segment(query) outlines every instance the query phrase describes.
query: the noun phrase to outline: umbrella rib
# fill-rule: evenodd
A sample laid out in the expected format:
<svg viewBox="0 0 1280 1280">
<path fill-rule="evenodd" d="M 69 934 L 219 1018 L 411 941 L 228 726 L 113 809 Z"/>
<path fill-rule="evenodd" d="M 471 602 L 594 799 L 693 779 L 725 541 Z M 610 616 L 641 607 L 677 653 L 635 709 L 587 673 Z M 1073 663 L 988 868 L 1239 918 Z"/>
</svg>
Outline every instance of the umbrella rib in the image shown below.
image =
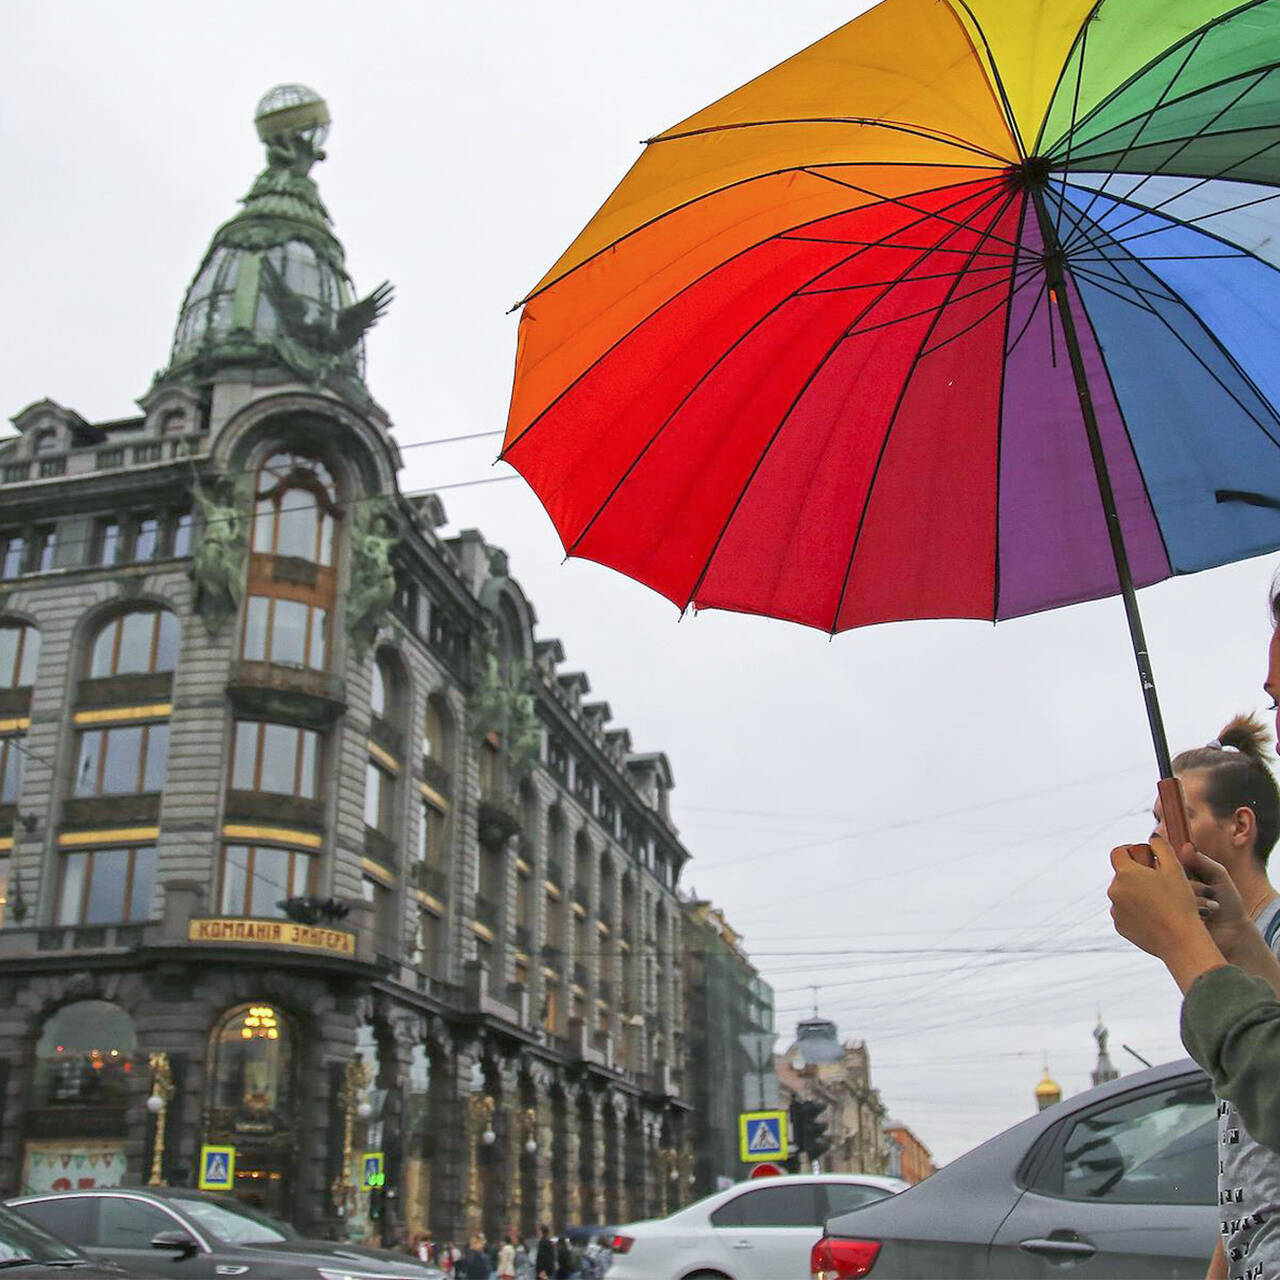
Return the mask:
<svg viewBox="0 0 1280 1280">
<path fill-rule="evenodd" d="M 871 477 L 863 500 L 830 630 L 832 637 L 836 634 L 866 518 L 897 417 L 904 403 L 916 369 L 916 364 L 913 360 L 911 373 L 905 378 L 890 418 L 886 426 Z M 942 314 L 944 308 L 940 308 L 933 322 L 925 332 L 917 351 L 916 362 L 920 357 L 920 352 L 928 342 Z M 1018 193 L 1013 191 L 994 221 L 998 221 Z M 975 250 L 981 248 L 984 239 L 980 238 Z M 958 286 L 961 272 L 950 292 Z"/>
<path fill-rule="evenodd" d="M 771 236 L 756 242 L 743 248 L 729 258 L 719 262 L 685 285 L 669 298 L 665 299 L 652 311 L 639 320 L 624 334 L 617 339 L 578 374 L 524 427 L 514 439 L 505 443 L 498 456 L 498 460 L 502 460 L 527 434 L 540 424 L 556 405 L 576 387 L 588 374 L 665 307 L 685 293 L 701 284 L 717 271 L 729 263 L 759 248 L 771 239 L 780 237 Z M 875 241 L 862 242 L 859 252 L 864 248 L 878 247 L 883 241 L 891 237 L 894 233 L 889 233 Z M 813 219 L 809 223 L 800 225 L 817 225 L 833 216 L 827 213 Z M 974 194 L 970 193 L 944 208 L 960 207 Z M 946 191 L 956 186 L 954 184 L 945 184 L 928 190 L 932 192 Z M 920 225 L 929 219 L 921 218 L 898 230 L 903 230 Z M 799 239 L 805 238 L 788 234 L 786 238 Z M 821 238 L 818 242 L 834 243 Z M 841 241 L 836 243 L 858 243 Z M 850 256 L 857 257 L 857 253 Z"/>
<path fill-rule="evenodd" d="M 1033 303 L 1027 318 L 1012 343 L 1008 343 L 1006 334 L 1005 360 L 1009 357 L 1020 343 L 1027 332 L 1037 313 L 1042 299 L 1048 291 L 1047 274 L 1041 282 L 1041 286 Z"/>
<path fill-rule="evenodd" d="M 768 319 L 797 297 L 804 288 L 831 271 L 866 252 L 864 248 L 849 256 L 843 263 L 833 264 L 790 292 L 754 322 L 730 344 L 703 373 L 658 428 L 623 472 L 595 512 L 567 548 L 568 554 L 572 555 L 634 470 L 688 401 L 739 345 Z M 1001 192 L 997 189 L 975 212 L 975 216 L 981 215 L 999 199 Z M 946 208 L 959 207 L 977 193 L 969 193 Z M 909 230 L 927 219 L 922 218 L 898 230 Z M 867 310 L 876 305 L 884 298 L 883 293 L 869 304 Z M 887 233 L 883 240 L 891 240 L 893 233 Z"/>
<path fill-rule="evenodd" d="M 801 166 L 800 171 L 842 187 L 870 196 L 881 202 L 899 205 L 911 212 L 928 213 L 900 197 L 890 197 L 860 185 L 831 176 L 807 166 Z M 1017 246 L 1015 242 L 1003 236 L 993 236 L 992 239 L 1013 248 Z M 965 225 L 953 219 L 940 218 L 939 221 L 950 222 L 957 227 Z"/>
<path fill-rule="evenodd" d="M 966 0 L 947 0 L 954 13 L 955 4 L 959 4 L 965 11 L 981 39 L 995 83 L 997 94 L 1005 120 L 1018 154 L 1019 161 L 1025 160 L 1028 154 L 992 49 L 984 29 Z"/>
<path fill-rule="evenodd" d="M 1104 174 L 1104 179 L 1100 187 L 1095 190 L 1089 205 L 1084 212 L 1087 217 L 1093 205 L 1106 188 L 1145 131 L 1151 120 L 1164 103 L 1179 78 L 1195 56 L 1207 35 L 1207 28 L 1202 31 L 1188 50 L 1177 70 L 1164 87 L 1156 101 L 1144 114 L 1135 134 L 1125 146 L 1113 168 Z M 1069 245 L 1063 245 L 1064 252 L 1069 251 Z"/>
<path fill-rule="evenodd" d="M 844 238 L 806 236 L 784 233 L 775 238 L 803 243 L 811 243 L 865 247 L 877 247 L 882 241 L 855 240 Z M 935 250 L 931 246 L 898 244 L 893 247 L 905 250 L 918 250 L 924 252 L 941 252 L 963 254 L 964 250 Z M 978 256 L 1005 259 L 1009 255 L 999 252 L 990 252 Z"/>
<path fill-rule="evenodd" d="M 1102 1 L 1097 0 L 1076 36 L 1079 43 L 1079 59 L 1071 114 L 1069 123 L 1067 152 L 1063 164 L 1064 170 L 1070 170 L 1072 148 L 1079 106 L 1089 27 Z M 1061 219 L 1061 209 L 1059 208 L 1055 222 L 1055 235 L 1060 239 Z M 1047 110 L 1036 141 L 1037 147 L 1048 121 Z M 1067 62 L 1068 66 L 1075 51 L 1074 46 Z M 1052 108 L 1053 96 L 1050 100 L 1050 109 Z M 1066 64 L 1061 74 L 1065 75 Z M 1062 84 L 1060 75 L 1058 88 Z M 1055 98 L 1058 90 L 1056 86 L 1054 96 Z"/>
<path fill-rule="evenodd" d="M 1115 233 L 1140 220 L 1145 213 L 1156 213 L 1166 205 L 1191 193 L 1210 183 L 1226 179 L 1232 170 L 1251 162 L 1280 144 L 1280 139 L 1274 139 L 1246 156 L 1232 162 L 1213 174 L 1203 176 L 1197 175 L 1189 175 L 1199 179 L 1189 188 L 1165 199 L 1154 206 L 1148 206 L 1132 199 L 1134 193 L 1144 185 L 1147 177 L 1160 176 L 1178 176 L 1176 175 L 1148 175 L 1122 196 L 1108 193 L 1108 198 L 1117 203 L 1125 203 L 1131 205 L 1136 211 L 1131 217 L 1112 230 L 1112 237 L 1120 244 L 1124 240 Z M 1279 192 L 1255 201 L 1246 202 L 1234 208 L 1246 208 L 1253 204 L 1276 198 Z M 1218 214 L 1205 214 L 1193 219 L 1168 219 L 1172 221 L 1179 221 L 1187 225 L 1194 221 L 1198 221 Z M 1077 183 L 1064 183 L 1064 188 L 1068 185 L 1087 190 Z M 1222 213 L 1234 211 L 1231 209 L 1216 211 Z M 1139 235 L 1151 234 L 1148 231 Z M 1232 243 L 1224 240 L 1223 243 Z"/>
<path fill-rule="evenodd" d="M 822 294 L 852 291 L 858 289 L 885 287 L 896 284 L 898 280 L 884 280 L 860 282 L 856 285 L 834 286 L 827 288 L 810 288 L 805 291 L 805 296 L 817 296 Z M 951 278 L 955 273 L 954 269 L 940 272 L 912 276 L 913 283 L 942 278 Z M 1004 269 L 1004 263 L 973 268 L 973 272 L 989 272 Z M 912 249 L 927 252 L 926 246 L 908 246 L 894 245 L 894 249 Z M 821 240 L 815 242 L 826 243 L 849 243 L 845 242 Z"/>
<path fill-rule="evenodd" d="M 1154 111 L 1186 104 L 1213 91 L 1254 76 L 1261 76 L 1262 80 L 1280 67 L 1280 60 L 1274 60 L 1201 85 L 1156 104 Z M 1086 147 L 1099 151 L 1101 139 L 1143 118 L 1144 112 L 1118 121 L 1090 140 Z M 1204 129 L 1198 129 L 1188 136 L 1193 139 L 1204 135 Z M 1070 163 L 1070 153 L 1062 162 L 1065 169 Z M 1164 141 L 1176 141 L 1182 139 L 1181 135 L 1164 139 Z M 1109 148 L 1101 146 L 1100 153 L 1105 154 Z M 1086 153 L 1082 162 L 1087 162 L 1089 157 Z M 1236 104 L 1231 102 L 1227 109 Z"/>
<path fill-rule="evenodd" d="M 1005 412 L 1005 391 L 1008 377 L 1009 333 L 1013 315 L 1013 299 L 1026 282 L 1014 285 L 1019 268 L 1018 259 L 1022 251 L 1022 238 L 1028 210 L 1028 203 L 1024 201 L 1018 224 L 1018 248 L 1015 252 L 1010 268 L 1009 289 L 1003 333 L 1001 339 L 1000 384 L 997 401 L 996 445 L 994 459 L 994 521 L 993 573 L 992 592 L 992 622 L 999 617 L 1001 582 L 1001 550 L 1000 527 L 1001 497 L 1001 466 Z M 1047 285 L 1047 272 L 1041 277 L 1041 285 L 1032 308 L 1033 316 Z M 1032 266 L 1042 267 L 1040 260 L 1033 260 Z M 1027 278 L 1035 279 L 1034 273 Z"/>
<path fill-rule="evenodd" d="M 851 327 L 846 327 L 807 377 L 778 423 L 756 460 L 709 551 L 701 569 L 684 603 L 684 609 L 693 601 L 702 585 L 726 534 L 768 454 L 789 422 L 792 414 L 814 381 L 851 334 Z M 897 283 L 906 281 L 912 270 L 927 258 L 928 253 L 921 253 L 913 263 L 904 270 Z M 853 325 L 858 324 L 884 298 L 884 293 L 865 308 Z M 991 220 L 997 223 L 1015 193 L 1008 193 L 1003 204 Z M 991 209 L 1001 193 L 997 192 L 975 216 Z M 953 293 L 963 274 L 961 270 L 948 292 L 947 298 Z M 972 226 L 948 230 L 941 243 L 954 234 L 957 229 L 972 230 Z M 947 301 L 945 297 L 938 311 L 939 316 Z M 936 316 L 928 332 L 938 323 Z"/>
<path fill-rule="evenodd" d="M 1076 127 L 1083 128 L 1091 121 L 1164 60 L 1169 57 L 1181 46 L 1204 36 L 1214 27 L 1227 23 L 1248 10 L 1271 2 L 1271 0 L 1248 0 L 1227 13 L 1219 14 L 1199 27 L 1187 32 L 1172 45 L 1162 49 L 1104 97 L 1079 120 Z M 1045 154 L 1052 156 L 1068 135 L 1058 137 Z"/>
<path fill-rule="evenodd" d="M 1158 214 L 1169 205 L 1218 178 L 1202 178 L 1190 187 L 1149 206 L 1138 203 L 1133 206 L 1139 211 L 1110 231 L 1111 237 L 1117 244 L 1129 244 L 1139 239 L 1167 231 L 1169 227 L 1155 227 L 1127 236 L 1120 236 L 1115 233 L 1138 221 L 1146 214 Z M 1241 211 L 1280 198 L 1280 191 L 1274 191 L 1269 195 L 1184 218 L 1172 214 L 1168 216 L 1168 222 L 1191 229 L 1196 224 L 1231 213 Z M 1206 234 L 1215 235 L 1211 230 L 1195 227 Z M 1225 243 L 1235 244 L 1223 237 Z"/>
<path fill-rule="evenodd" d="M 576 265 L 525 296 L 508 311 L 514 311 L 525 305 L 576 273 L 596 259 L 673 214 L 681 212 L 701 202 L 754 182 L 802 171 L 798 166 L 788 166 L 783 168 L 750 175 L 685 200 L 644 220 L 628 231 L 593 252 Z M 869 161 L 839 161 L 827 167 L 833 168 L 920 168 L 918 161 Z M 973 164 L 940 163 L 927 166 L 935 170 L 958 169 L 969 172 L 982 167 Z M 943 188 L 929 188 L 925 190 L 937 190 Z"/>
<path fill-rule="evenodd" d="M 1002 307 L 1007 305 L 1028 285 L 1034 282 L 1041 267 L 1040 263 L 1029 263 L 1020 268 L 1014 268 L 1014 275 L 1019 269 L 1027 273 L 1017 285 L 1012 285 L 1012 279 L 1008 282 L 1011 286 L 1009 293 L 1002 301 L 984 312 L 982 316 L 955 333 L 928 347 L 920 353 L 920 358 L 930 355 L 966 335 L 973 330 L 979 327 Z M 978 295 L 974 293 L 966 296 L 970 298 Z"/>
<path fill-rule="evenodd" d="M 1126 195 L 1130 198 L 1152 177 L 1168 172 L 1168 165 L 1187 149 L 1197 138 L 1206 136 L 1214 124 L 1266 79 L 1271 72 L 1267 71 L 1249 84 L 1233 99 L 1222 107 L 1200 131 L 1181 140 L 1179 146 L 1156 168 L 1149 173 L 1144 174 L 1142 178 Z M 1086 217 L 1098 198 L 1104 193 L 1109 182 L 1119 171 L 1119 166 L 1129 154 L 1132 148 L 1132 142 L 1121 155 L 1119 161 L 1105 177 L 1101 186 L 1095 190 L 1089 204 L 1083 212 Z M 1064 245 L 1064 252 L 1069 253 L 1071 245 Z M 1228 132 L 1243 133 L 1251 130 L 1236 130 Z M 1271 143 L 1261 151 L 1269 149 Z M 1241 162 L 1233 162 L 1232 167 Z"/>
<path fill-rule="evenodd" d="M 1039 128 L 1033 145 L 1032 154 L 1039 154 L 1044 141 L 1044 132 L 1048 125 L 1052 107 L 1058 96 L 1070 65 L 1078 47 L 1080 51 L 1080 65 L 1077 75 L 1077 82 L 1068 131 L 1068 139 L 1076 126 L 1081 82 L 1083 73 L 1084 45 L 1087 40 L 1088 31 L 1104 0 L 1095 0 L 1094 4 L 1082 21 L 1058 76 L 1054 89 L 1048 100 L 1049 104 Z"/>
<path fill-rule="evenodd" d="M 886 329 L 907 321 L 921 318 L 934 313 L 939 307 L 930 306 L 888 320 L 866 325 L 860 325 L 845 331 L 844 339 L 861 336 Z M 945 305 L 966 301 L 1005 286 L 1007 280 L 1002 279 L 981 285 L 969 292 L 948 300 Z M 1028 264 L 1027 270 L 1034 271 L 1040 264 Z M 1027 283 L 1035 276 L 1029 275 L 1023 283 Z M 917 277 L 912 277 L 909 283 L 915 283 Z M 945 339 L 939 346 L 945 345 L 950 339 Z M 951 272 L 946 275 L 955 276 L 957 272 Z M 814 296 L 807 292 L 804 296 Z M 931 353 L 927 350 L 923 355 Z"/>
<path fill-rule="evenodd" d="M 836 124 L 885 129 L 937 142 L 979 155 L 1003 165 L 1008 164 L 1008 158 L 953 134 L 881 118 L 863 117 L 818 116 L 735 122 L 676 133 L 664 133 L 645 140 L 646 147 L 708 135 L 742 130 L 797 125 Z"/>
<path fill-rule="evenodd" d="M 1193 321 L 1264 407 L 1269 410 L 1273 421 L 1280 427 L 1280 414 L 1236 360 L 1175 289 L 1146 269 L 1139 259 L 1128 253 L 1129 261 L 1157 281 L 1168 292 L 1162 293 L 1144 288 L 1122 276 L 1117 280 L 1089 267 L 1081 268 L 1080 273 L 1097 287 L 1105 288 L 1102 281 L 1109 280 L 1112 285 L 1122 285 L 1144 301 L 1137 301 L 1109 288 L 1112 295 L 1153 314 L 1202 368 L 1273 443 L 1280 447 L 1280 440 L 1226 382 L 1204 360 L 1160 311 L 1146 299 L 1153 298 L 1176 305 Z M 1116 263 L 1108 264 L 1118 272 Z"/>
<path fill-rule="evenodd" d="M 1273 270 L 1277 269 L 1275 265 L 1244 247 L 1227 239 L 1209 228 L 1195 227 L 1194 232 L 1232 251 L 1229 255 L 1203 255 L 1225 257 L 1242 256 L 1253 260 Z M 1181 226 L 1189 227 L 1189 223 L 1167 217 L 1168 226 L 1160 227 L 1129 237 L 1119 237 L 1105 227 L 1096 219 L 1088 220 L 1106 239 L 1118 247 L 1123 247 L 1132 241 L 1151 234 L 1167 232 Z M 1109 194 L 1107 198 L 1114 203 L 1128 205 L 1138 211 L 1134 216 L 1121 223 L 1120 227 L 1131 225 L 1149 212 L 1144 206 L 1132 202 L 1129 197 Z M 1142 256 L 1131 250 L 1125 250 L 1128 254 L 1139 261 L 1182 260 L 1196 255 L 1172 255 L 1167 259 L 1155 256 Z M 1067 262 L 1074 261 L 1076 254 L 1068 255 Z M 1267 148 L 1280 145 L 1280 138 Z M 1095 241 L 1086 247 L 1098 248 Z"/>
</svg>

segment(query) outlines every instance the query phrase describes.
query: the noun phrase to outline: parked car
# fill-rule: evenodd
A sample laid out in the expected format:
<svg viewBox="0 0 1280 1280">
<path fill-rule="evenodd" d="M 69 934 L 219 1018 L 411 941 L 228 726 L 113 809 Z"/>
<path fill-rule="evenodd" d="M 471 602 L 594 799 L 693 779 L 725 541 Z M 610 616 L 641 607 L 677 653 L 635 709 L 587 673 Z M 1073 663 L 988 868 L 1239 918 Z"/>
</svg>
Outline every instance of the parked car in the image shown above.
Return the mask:
<svg viewBox="0 0 1280 1280">
<path fill-rule="evenodd" d="M 240 1275 L 263 1280 L 443 1280 L 443 1272 L 391 1251 L 300 1237 L 293 1228 L 232 1198 L 179 1188 L 109 1188 L 20 1197 L 6 1202 L 25 1218 L 71 1242 L 94 1259 L 118 1264 L 133 1277 L 180 1276 L 185 1280 L 213 1280 L 217 1277 Z"/>
<path fill-rule="evenodd" d="M 903 1195 L 829 1221 L 825 1237 L 814 1248 L 810 1266 L 813 1280 L 909 1280 L 953 1276 L 1075 1280 L 1204 1277 L 1217 1237 L 1217 1115 L 1208 1079 L 1189 1059 L 1126 1076 L 1056 1104 L 967 1153 Z"/>
<path fill-rule="evenodd" d="M 703 1199 L 663 1219 L 640 1222 L 616 1228 L 612 1241 L 613 1261 L 607 1280 L 807 1280 L 810 1251 L 827 1217 L 892 1196 L 908 1186 L 897 1178 L 868 1175 L 818 1175 L 788 1176 L 744 1182 Z"/>
<path fill-rule="evenodd" d="M 45 1229 L 9 1209 L 0 1206 L 0 1267 L 15 1280 L 51 1280 L 55 1277 L 73 1277 L 77 1280 L 128 1280 L 126 1273 L 112 1266 L 99 1264 L 78 1249 L 48 1233 Z"/>
</svg>

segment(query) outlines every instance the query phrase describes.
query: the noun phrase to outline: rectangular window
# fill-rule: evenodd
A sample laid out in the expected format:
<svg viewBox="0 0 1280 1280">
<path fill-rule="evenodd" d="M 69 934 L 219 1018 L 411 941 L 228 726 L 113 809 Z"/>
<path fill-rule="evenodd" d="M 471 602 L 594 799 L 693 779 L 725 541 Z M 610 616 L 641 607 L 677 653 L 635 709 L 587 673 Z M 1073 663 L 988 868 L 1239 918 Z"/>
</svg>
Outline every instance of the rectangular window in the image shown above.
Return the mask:
<svg viewBox="0 0 1280 1280">
<path fill-rule="evenodd" d="M 232 785 L 234 789 L 265 791 L 314 799 L 318 792 L 319 735 L 313 731 L 294 726 L 260 722 L 238 721 L 235 728 L 232 773 Z"/>
<path fill-rule="evenodd" d="M 362 882 L 363 897 L 373 908 L 375 943 L 375 950 L 383 955 L 398 956 L 401 946 L 395 927 L 394 911 L 395 896 L 389 888 L 366 876 Z"/>
<path fill-rule="evenodd" d="M 242 656 L 249 661 L 267 661 L 279 664 L 323 670 L 325 663 L 328 618 L 327 611 L 295 601 L 271 597 L 251 596 L 246 609 Z"/>
<path fill-rule="evenodd" d="M 283 918 L 284 912 L 279 904 L 286 898 L 309 895 L 312 859 L 302 851 L 262 846 L 227 845 L 223 851 L 220 897 L 220 910 L 227 915 L 272 918 Z"/>
<path fill-rule="evenodd" d="M 104 519 L 97 522 L 95 526 L 93 549 L 93 563 L 106 567 L 114 566 L 119 562 L 121 547 L 120 536 L 121 532 L 119 523 L 113 519 Z"/>
<path fill-rule="evenodd" d="M 433 866 L 442 866 L 445 856 L 446 815 L 445 811 L 429 801 L 424 800 L 420 807 L 420 819 L 418 860 Z"/>
<path fill-rule="evenodd" d="M 135 725 L 85 731 L 80 734 L 75 789 L 75 795 L 80 797 L 160 791 L 163 787 L 168 755 L 169 727 L 167 722 L 140 726 Z"/>
<path fill-rule="evenodd" d="M 191 554 L 191 549 L 193 522 L 193 514 L 189 511 L 181 511 L 173 514 L 171 518 L 170 541 L 170 554 L 176 558 L 185 558 Z"/>
<path fill-rule="evenodd" d="M 0 579 L 8 580 L 19 577 L 23 573 L 26 542 L 20 534 L 14 533 L 0 536 Z"/>
<path fill-rule="evenodd" d="M 132 559 L 136 561 L 146 561 L 154 559 L 157 553 L 159 538 L 159 521 L 154 517 L 149 516 L 138 519 L 134 534 Z"/>
<path fill-rule="evenodd" d="M 58 923 L 62 925 L 99 925 L 144 920 L 150 916 L 154 876 L 155 846 L 140 846 L 135 848 L 107 848 L 62 855 Z"/>
<path fill-rule="evenodd" d="M 393 802 L 395 781 L 392 776 L 372 761 L 367 761 L 364 806 L 364 821 L 366 826 L 388 835 L 392 832 Z"/>
<path fill-rule="evenodd" d="M 45 573 L 53 570 L 56 553 L 57 541 L 57 531 L 52 528 L 37 530 L 33 538 L 32 547 L 31 572 Z"/>
<path fill-rule="evenodd" d="M 434 913 L 426 910 L 419 911 L 414 950 L 410 960 L 413 965 L 428 972 L 434 971 L 437 963 L 440 929 L 440 922 Z"/>
<path fill-rule="evenodd" d="M 0 804 L 10 805 L 17 804 L 21 789 L 24 758 L 21 736 L 12 736 L 0 739 Z"/>
<path fill-rule="evenodd" d="M 0 927 L 3 927 L 7 908 L 10 861 L 8 853 L 0 853 Z"/>
</svg>

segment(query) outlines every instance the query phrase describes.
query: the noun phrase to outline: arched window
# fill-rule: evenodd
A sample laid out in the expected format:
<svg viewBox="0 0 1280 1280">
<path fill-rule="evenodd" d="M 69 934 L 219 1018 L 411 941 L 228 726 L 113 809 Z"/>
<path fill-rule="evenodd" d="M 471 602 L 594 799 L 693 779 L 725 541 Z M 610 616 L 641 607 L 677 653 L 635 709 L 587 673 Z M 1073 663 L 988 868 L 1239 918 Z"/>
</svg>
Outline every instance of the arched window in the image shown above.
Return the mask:
<svg viewBox="0 0 1280 1280">
<path fill-rule="evenodd" d="M 233 1128 L 225 1122 L 233 1117 L 257 1117 L 260 1124 L 279 1123 L 291 1112 L 293 1104 L 293 1039 L 288 1019 L 274 1006 L 263 1003 L 239 1008 L 227 1014 L 211 1036 L 210 1053 L 211 1101 L 219 1128 Z"/>
<path fill-rule="evenodd" d="M 337 485 L 326 466 L 317 460 L 285 449 L 270 456 L 259 470 L 242 641 L 242 658 L 251 661 L 321 670 L 327 666 L 331 619 L 336 589 L 334 570 L 336 526 L 339 515 Z"/>
<path fill-rule="evenodd" d="M 371 690 L 370 701 L 372 714 L 396 729 L 403 727 L 407 705 L 410 700 L 408 694 L 408 683 L 401 661 L 393 651 L 381 651 L 375 657 L 371 673 Z"/>
<path fill-rule="evenodd" d="M 335 522 L 337 515 L 337 489 L 331 474 L 322 462 L 288 451 L 281 451 L 269 457 L 260 470 L 253 529 L 253 551 L 262 554 L 293 557 L 326 566 L 333 564 Z"/>
<path fill-rule="evenodd" d="M 428 700 L 425 719 L 422 748 L 424 759 L 432 761 L 441 768 L 447 770 L 451 767 L 453 752 L 453 722 L 444 699 L 439 693 L 433 693 Z"/>
<path fill-rule="evenodd" d="M 92 643 L 87 673 L 92 679 L 128 674 L 171 672 L 176 668 L 179 645 L 179 624 L 175 615 L 166 609 L 139 609 L 116 615 L 99 628 Z"/>
<path fill-rule="evenodd" d="M 62 1006 L 46 1021 L 36 1047 L 32 1105 L 38 1108 L 63 1107 L 123 1108 L 127 1104 L 129 1078 L 134 1069 L 136 1035 L 131 1017 L 116 1004 L 100 1000 L 85 1000 Z"/>
<path fill-rule="evenodd" d="M 36 627 L 25 623 L 0 624 L 0 688 L 20 688 L 33 686 L 40 650 L 40 633 Z"/>
</svg>

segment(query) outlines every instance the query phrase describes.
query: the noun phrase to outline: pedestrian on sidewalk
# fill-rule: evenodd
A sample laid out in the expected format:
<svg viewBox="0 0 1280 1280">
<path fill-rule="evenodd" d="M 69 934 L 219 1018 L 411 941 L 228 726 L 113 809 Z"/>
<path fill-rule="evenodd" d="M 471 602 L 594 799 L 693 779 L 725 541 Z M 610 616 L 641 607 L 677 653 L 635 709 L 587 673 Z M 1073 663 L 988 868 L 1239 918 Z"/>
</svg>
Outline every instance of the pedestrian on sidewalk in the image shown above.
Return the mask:
<svg viewBox="0 0 1280 1280">
<path fill-rule="evenodd" d="M 557 1268 L 556 1250 L 550 1235 L 550 1228 L 545 1222 L 539 1225 L 539 1238 L 535 1255 L 535 1265 L 536 1280 L 554 1280 Z"/>
<path fill-rule="evenodd" d="M 515 1256 L 517 1251 L 509 1233 L 499 1248 L 496 1263 L 496 1268 L 498 1280 L 515 1280 L 516 1273 Z"/>
</svg>

